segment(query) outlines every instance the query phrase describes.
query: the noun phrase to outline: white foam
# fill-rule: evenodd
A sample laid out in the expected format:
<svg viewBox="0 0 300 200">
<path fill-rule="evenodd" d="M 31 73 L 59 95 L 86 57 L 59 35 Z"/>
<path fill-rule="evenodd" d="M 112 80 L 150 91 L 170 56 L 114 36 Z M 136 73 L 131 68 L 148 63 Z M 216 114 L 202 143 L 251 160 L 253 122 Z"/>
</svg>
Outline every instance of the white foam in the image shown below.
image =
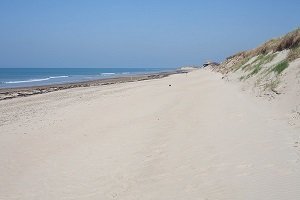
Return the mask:
<svg viewBox="0 0 300 200">
<path fill-rule="evenodd" d="M 51 79 L 62 78 L 66 78 L 70 76 L 55 76 L 53 77 L 48 77 Z"/>
<path fill-rule="evenodd" d="M 69 76 L 52 76 L 54 77 L 50 77 L 38 79 L 33 79 L 25 80 L 15 81 L 11 81 L 3 82 L 6 84 L 13 84 L 24 83 L 37 82 L 46 81 L 52 79 L 62 78 L 66 78 Z"/>
<path fill-rule="evenodd" d="M 101 75 L 106 76 L 111 75 L 115 75 L 115 73 L 101 73 Z"/>
</svg>

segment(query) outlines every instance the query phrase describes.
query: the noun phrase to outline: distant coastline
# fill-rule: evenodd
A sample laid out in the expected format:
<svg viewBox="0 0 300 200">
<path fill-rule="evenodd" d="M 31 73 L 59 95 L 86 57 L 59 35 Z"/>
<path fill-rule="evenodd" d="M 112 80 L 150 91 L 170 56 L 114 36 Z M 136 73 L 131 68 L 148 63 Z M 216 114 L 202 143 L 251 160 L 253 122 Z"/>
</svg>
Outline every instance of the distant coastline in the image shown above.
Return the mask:
<svg viewBox="0 0 300 200">
<path fill-rule="evenodd" d="M 3 100 L 34 95 L 39 94 L 47 93 L 55 91 L 73 88 L 82 87 L 98 86 L 114 84 L 127 82 L 131 82 L 147 80 L 163 78 L 173 74 L 187 73 L 188 70 L 176 69 L 172 70 L 158 72 L 155 72 L 139 74 L 120 74 L 114 77 L 107 73 L 107 76 L 102 77 L 98 79 L 79 81 L 70 82 L 66 83 L 53 84 L 33 86 L 22 87 L 6 88 L 0 88 L 0 101 Z"/>
<path fill-rule="evenodd" d="M 159 68 L 0 68 L 0 88 L 15 88 L 37 86 L 49 85 L 58 84 L 71 83 L 96 80 L 100 79 L 120 77 L 121 76 L 127 76 L 149 74 L 161 72 L 167 72 L 175 69 Z"/>
</svg>

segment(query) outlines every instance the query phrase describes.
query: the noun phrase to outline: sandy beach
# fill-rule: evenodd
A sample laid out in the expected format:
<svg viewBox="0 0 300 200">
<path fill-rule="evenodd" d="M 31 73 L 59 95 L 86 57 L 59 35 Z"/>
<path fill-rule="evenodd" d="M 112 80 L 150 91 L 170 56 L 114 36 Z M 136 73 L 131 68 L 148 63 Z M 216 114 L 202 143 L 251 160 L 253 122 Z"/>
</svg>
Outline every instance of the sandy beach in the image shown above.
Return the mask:
<svg viewBox="0 0 300 200">
<path fill-rule="evenodd" d="M 14 98 L 25 97 L 39 94 L 43 94 L 51 92 L 63 90 L 73 88 L 87 87 L 96 86 L 101 86 L 128 82 L 132 82 L 148 80 L 163 78 L 174 74 L 187 73 L 189 70 L 182 70 L 178 69 L 176 70 L 171 70 L 167 72 L 163 72 L 140 74 L 134 74 L 125 76 L 121 76 L 106 78 L 77 82 L 73 82 L 57 84 L 42 85 L 25 87 L 2 88 L 0 86 L 0 101 Z"/>
<path fill-rule="evenodd" d="M 201 199 L 205 200 L 216 199 L 241 199 L 245 200 L 260 199 L 268 200 L 285 199 L 300 199 L 300 129 L 290 126 L 284 116 L 266 101 L 241 91 L 237 84 L 224 81 L 221 75 L 207 70 L 196 70 L 186 74 L 176 74 L 160 79 L 109 85 L 74 88 L 26 97 L 0 101 L 0 199 L 6 200 L 17 199 L 28 200 L 110 199 L 134 200 Z"/>
</svg>

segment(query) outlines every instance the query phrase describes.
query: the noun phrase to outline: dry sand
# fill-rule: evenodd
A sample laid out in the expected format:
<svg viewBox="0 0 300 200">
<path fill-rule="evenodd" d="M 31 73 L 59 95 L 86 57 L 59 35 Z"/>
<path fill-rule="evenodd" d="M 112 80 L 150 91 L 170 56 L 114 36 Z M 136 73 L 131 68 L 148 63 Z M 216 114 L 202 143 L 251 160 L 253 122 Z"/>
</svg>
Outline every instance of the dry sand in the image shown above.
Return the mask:
<svg viewBox="0 0 300 200">
<path fill-rule="evenodd" d="M 203 70 L 199 70 L 186 74 L 180 74 L 157 80 L 84 88 L 77 88 L 10 100 L 0 101 L 0 200 L 17 199 L 28 200 L 93 199 L 164 200 L 185 199 L 252 199 L 300 199 L 300 130 L 288 124 L 286 118 L 266 103 L 241 91 L 238 87 L 221 79 L 221 75 Z"/>
</svg>

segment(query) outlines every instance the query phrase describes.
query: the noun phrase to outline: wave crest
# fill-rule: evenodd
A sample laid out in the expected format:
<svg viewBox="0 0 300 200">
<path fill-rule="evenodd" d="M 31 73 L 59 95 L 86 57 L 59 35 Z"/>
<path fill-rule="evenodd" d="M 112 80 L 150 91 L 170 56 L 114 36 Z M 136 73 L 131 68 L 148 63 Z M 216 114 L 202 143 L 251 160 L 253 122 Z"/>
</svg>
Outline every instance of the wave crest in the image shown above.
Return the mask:
<svg viewBox="0 0 300 200">
<path fill-rule="evenodd" d="M 102 77 L 103 76 L 115 75 L 115 73 L 101 73 Z"/>
<path fill-rule="evenodd" d="M 37 82 L 46 81 L 51 79 L 66 78 L 70 76 L 51 76 L 51 77 L 36 79 L 21 80 L 19 81 L 8 81 L 3 83 L 8 84 L 13 84 L 24 83 Z"/>
</svg>

